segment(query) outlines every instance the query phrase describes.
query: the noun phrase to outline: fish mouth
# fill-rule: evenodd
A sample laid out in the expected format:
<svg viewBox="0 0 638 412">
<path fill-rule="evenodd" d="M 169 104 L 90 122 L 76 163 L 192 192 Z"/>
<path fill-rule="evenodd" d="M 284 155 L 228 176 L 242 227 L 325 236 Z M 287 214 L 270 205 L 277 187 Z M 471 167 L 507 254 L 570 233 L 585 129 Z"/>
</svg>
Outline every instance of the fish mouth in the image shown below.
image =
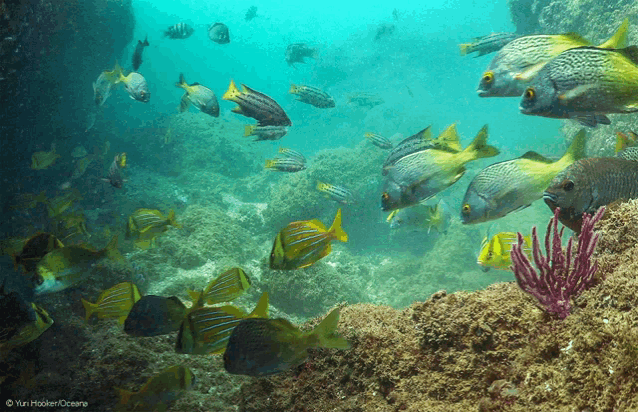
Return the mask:
<svg viewBox="0 0 638 412">
<path fill-rule="evenodd" d="M 492 94 L 488 91 L 490 90 L 485 90 L 480 88 L 476 90 L 479 97 L 490 97 L 491 95 Z"/>
<path fill-rule="evenodd" d="M 558 206 L 557 203 L 557 197 L 555 194 L 545 191 L 543 194 L 543 199 L 546 204 L 552 209 Z"/>
</svg>

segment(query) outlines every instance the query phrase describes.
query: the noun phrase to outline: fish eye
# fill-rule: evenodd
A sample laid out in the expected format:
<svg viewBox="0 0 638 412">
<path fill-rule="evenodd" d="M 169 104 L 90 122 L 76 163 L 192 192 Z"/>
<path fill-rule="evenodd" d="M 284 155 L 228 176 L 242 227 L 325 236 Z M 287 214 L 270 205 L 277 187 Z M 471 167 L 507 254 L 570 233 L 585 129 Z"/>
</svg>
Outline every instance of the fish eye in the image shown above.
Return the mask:
<svg viewBox="0 0 638 412">
<path fill-rule="evenodd" d="M 465 214 L 469 214 L 471 211 L 471 207 L 468 203 L 464 204 L 462 208 L 462 212 Z"/>
<path fill-rule="evenodd" d="M 524 99 L 529 100 L 534 100 L 536 96 L 535 97 L 535 92 L 534 88 L 530 87 L 526 89 L 524 93 Z"/>
<path fill-rule="evenodd" d="M 488 260 L 489 259 L 492 259 L 493 257 L 493 252 L 491 251 L 489 251 L 487 255 Z"/>
<path fill-rule="evenodd" d="M 492 71 L 488 71 L 484 73 L 483 78 L 483 82 L 490 84 L 492 83 L 494 79 L 494 75 Z"/>
<path fill-rule="evenodd" d="M 574 189 L 574 182 L 570 180 L 567 180 L 563 182 L 562 186 L 564 190 L 568 192 Z"/>
</svg>

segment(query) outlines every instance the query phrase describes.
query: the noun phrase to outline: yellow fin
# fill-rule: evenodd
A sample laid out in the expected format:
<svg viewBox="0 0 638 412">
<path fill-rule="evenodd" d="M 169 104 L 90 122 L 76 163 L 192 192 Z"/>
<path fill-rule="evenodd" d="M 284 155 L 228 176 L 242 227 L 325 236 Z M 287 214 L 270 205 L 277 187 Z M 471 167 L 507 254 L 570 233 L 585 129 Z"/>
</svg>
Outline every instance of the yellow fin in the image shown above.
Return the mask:
<svg viewBox="0 0 638 412">
<path fill-rule="evenodd" d="M 585 129 L 581 129 L 574 137 L 570 145 L 564 155 L 557 161 L 560 165 L 559 170 L 562 170 L 576 161 L 585 157 L 585 153 L 586 135 Z"/>
<path fill-rule="evenodd" d="M 457 151 L 461 151 L 462 149 L 459 138 L 455 123 L 454 123 L 449 126 L 438 136 L 436 140 L 440 143 L 448 147 Z"/>
<path fill-rule="evenodd" d="M 613 36 L 605 42 L 598 46 L 600 48 L 618 49 L 623 48 L 627 46 L 627 32 L 629 25 L 629 19 L 625 18 Z"/>
<path fill-rule="evenodd" d="M 338 210 L 332 225 L 329 230 L 333 235 L 336 239 L 342 242 L 348 242 L 348 236 L 346 232 L 342 229 L 341 224 L 341 209 Z"/>
<path fill-rule="evenodd" d="M 251 136 L 256 127 L 255 125 L 245 125 L 244 132 L 244 137 Z"/>
<path fill-rule="evenodd" d="M 471 52 L 470 50 L 473 45 L 472 43 L 466 43 L 462 44 L 459 44 L 460 55 L 463 56 L 467 55 L 470 51 Z"/>
<path fill-rule="evenodd" d="M 339 320 L 340 310 L 337 308 L 331 311 L 307 336 L 308 336 L 309 345 L 318 347 L 331 348 L 346 349 L 350 348 L 350 343 L 344 338 L 337 335 L 337 328 Z"/>
<path fill-rule="evenodd" d="M 289 92 L 291 94 L 296 94 L 298 88 L 297 87 L 295 84 L 291 84 L 291 86 Z"/>
<path fill-rule="evenodd" d="M 471 154 L 471 159 L 475 159 L 484 158 L 495 156 L 501 152 L 497 148 L 493 146 L 487 145 L 488 131 L 488 126 L 484 125 L 470 145 L 464 150 L 464 154 Z M 456 179 L 460 178 L 460 176 Z"/>
<path fill-rule="evenodd" d="M 81 298 L 84 307 L 86 312 L 85 321 L 88 321 L 93 314 L 97 309 L 99 304 L 95 304 L 88 301 L 83 298 Z"/>
<path fill-rule="evenodd" d="M 528 82 L 534 78 L 538 73 L 549 61 L 543 61 L 545 62 L 540 62 L 527 68 L 522 72 L 517 73 L 514 77 L 514 79 L 519 81 Z"/>
<path fill-rule="evenodd" d="M 241 94 L 234 81 L 234 80 L 231 79 L 229 87 L 222 97 L 222 99 L 232 101 L 238 96 Z"/>
<path fill-rule="evenodd" d="M 256 306 L 252 312 L 246 317 L 250 318 L 267 318 L 269 311 L 269 297 L 267 292 L 265 291 L 260 298 Z"/>
</svg>

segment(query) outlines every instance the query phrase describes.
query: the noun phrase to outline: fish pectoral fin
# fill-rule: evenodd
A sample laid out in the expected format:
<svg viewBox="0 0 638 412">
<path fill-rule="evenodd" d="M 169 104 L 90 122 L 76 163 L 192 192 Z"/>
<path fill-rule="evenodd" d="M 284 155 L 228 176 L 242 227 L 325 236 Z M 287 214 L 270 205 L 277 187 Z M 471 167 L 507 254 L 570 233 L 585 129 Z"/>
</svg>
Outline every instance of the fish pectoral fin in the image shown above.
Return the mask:
<svg viewBox="0 0 638 412">
<path fill-rule="evenodd" d="M 180 112 L 184 112 L 189 109 L 190 104 L 190 100 L 188 97 L 188 93 L 185 93 L 181 99 L 179 109 Z"/>
<path fill-rule="evenodd" d="M 233 112 L 239 114 L 244 114 L 241 106 L 237 106 L 234 108 L 230 110 Z"/>
<path fill-rule="evenodd" d="M 538 73 L 548 62 L 541 62 L 529 67 L 523 71 L 518 73 L 514 75 L 514 79 L 520 81 L 527 82 L 534 78 Z"/>
<path fill-rule="evenodd" d="M 558 98 L 561 103 L 566 104 L 584 94 L 595 86 L 591 84 L 586 84 L 584 85 L 580 85 L 571 89 L 566 92 L 559 95 Z"/>
<path fill-rule="evenodd" d="M 604 115 L 591 115 L 587 116 L 579 116 L 572 118 L 582 125 L 589 127 L 595 128 L 598 124 L 602 124 L 607 125 L 611 124 L 611 120 Z"/>
</svg>

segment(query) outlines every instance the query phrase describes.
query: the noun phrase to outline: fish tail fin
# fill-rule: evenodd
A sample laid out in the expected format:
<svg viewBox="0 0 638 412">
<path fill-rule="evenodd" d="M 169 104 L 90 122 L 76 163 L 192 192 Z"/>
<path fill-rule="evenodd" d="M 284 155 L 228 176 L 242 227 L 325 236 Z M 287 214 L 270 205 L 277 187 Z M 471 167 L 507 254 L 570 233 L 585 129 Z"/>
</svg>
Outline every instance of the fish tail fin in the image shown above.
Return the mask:
<svg viewBox="0 0 638 412">
<path fill-rule="evenodd" d="M 124 261 L 124 258 L 119 251 L 117 247 L 118 245 L 118 236 L 117 234 L 113 236 L 113 237 L 109 242 L 105 248 L 106 256 L 111 259 L 115 261 Z"/>
<path fill-rule="evenodd" d="M 274 159 L 266 159 L 265 164 L 265 168 L 274 168 L 276 165 L 276 160 Z"/>
<path fill-rule="evenodd" d="M 329 230 L 333 235 L 333 237 L 342 242 L 348 242 L 348 236 L 346 232 L 342 229 L 341 224 L 341 209 L 338 210 L 332 225 Z"/>
<path fill-rule="evenodd" d="M 578 160 L 585 157 L 585 152 L 586 134 L 585 129 L 581 129 L 574 137 L 570 145 L 565 153 L 557 163 L 558 163 L 557 167 L 561 170 L 566 167 Z"/>
<path fill-rule="evenodd" d="M 193 304 L 193 307 L 195 307 L 197 303 L 198 303 L 200 299 L 200 295 L 203 295 L 203 293 L 195 291 L 189 289 L 188 291 L 187 289 L 187 294 L 188 294 Z"/>
<path fill-rule="evenodd" d="M 97 304 L 92 303 L 88 301 L 83 298 L 81 298 L 81 300 L 86 312 L 85 321 L 88 321 L 93 314 L 97 310 L 98 306 Z"/>
<path fill-rule="evenodd" d="M 143 43 L 141 43 L 145 46 L 149 46 L 150 45 L 148 41 L 148 37 L 147 34 Z"/>
<path fill-rule="evenodd" d="M 329 313 L 308 335 L 308 342 L 310 346 L 329 348 L 348 349 L 350 346 L 349 342 L 344 338 L 337 335 L 337 328 L 339 320 L 340 311 L 337 307 Z"/>
<path fill-rule="evenodd" d="M 621 24 L 617 30 L 612 37 L 597 47 L 604 48 L 614 49 L 625 48 L 627 45 L 627 32 L 629 25 L 629 20 L 627 17 Z"/>
<path fill-rule="evenodd" d="M 247 317 L 252 318 L 267 318 L 269 311 L 269 299 L 268 292 L 264 291 L 255 308 Z"/>
<path fill-rule="evenodd" d="M 222 99 L 232 101 L 238 96 L 242 94 L 241 93 L 240 91 L 237 87 L 234 81 L 234 80 L 231 79 L 228 90 L 226 91 L 222 97 Z"/>
<path fill-rule="evenodd" d="M 251 136 L 253 132 L 257 126 L 255 125 L 245 125 L 244 132 L 244 137 Z"/>
<path fill-rule="evenodd" d="M 170 209 L 169 213 L 167 218 L 168 224 L 177 228 L 182 228 L 182 225 L 177 222 L 175 217 L 175 213 L 174 210 Z"/>
<path fill-rule="evenodd" d="M 472 45 L 471 43 L 466 43 L 462 44 L 459 44 L 460 55 L 463 56 L 468 55 L 466 54 L 470 53 L 470 49 Z"/>
<path fill-rule="evenodd" d="M 179 76 L 179 81 L 176 83 L 175 84 L 176 87 L 186 89 L 186 88 L 188 85 L 182 72 Z"/>
<path fill-rule="evenodd" d="M 113 71 L 116 78 L 116 83 L 122 82 L 124 79 L 123 70 L 122 68 L 116 60 L 115 66 Z"/>
<path fill-rule="evenodd" d="M 617 153 L 623 150 L 629 146 L 629 139 L 627 135 L 621 132 L 617 132 L 617 137 L 615 149 L 615 153 Z"/>
<path fill-rule="evenodd" d="M 464 148 L 464 153 L 471 155 L 471 159 L 475 159 L 491 157 L 498 155 L 501 152 L 495 147 L 487 144 L 488 132 L 488 127 L 486 124 L 478 133 L 477 135 L 470 145 L 465 149 Z"/>
<path fill-rule="evenodd" d="M 297 86 L 295 84 L 291 84 L 291 86 L 289 92 L 291 94 L 296 94 L 297 90 Z"/>
</svg>

